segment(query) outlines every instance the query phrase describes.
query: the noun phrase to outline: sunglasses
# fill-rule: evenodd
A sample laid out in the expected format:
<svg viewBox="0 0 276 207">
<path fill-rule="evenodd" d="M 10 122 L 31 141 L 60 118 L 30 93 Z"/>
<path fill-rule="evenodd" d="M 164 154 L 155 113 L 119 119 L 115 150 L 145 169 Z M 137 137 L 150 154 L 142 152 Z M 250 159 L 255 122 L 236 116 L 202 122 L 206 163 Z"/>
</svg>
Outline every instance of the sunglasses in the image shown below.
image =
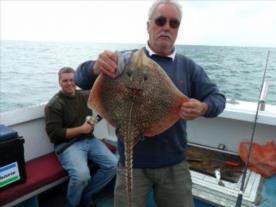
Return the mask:
<svg viewBox="0 0 276 207">
<path fill-rule="evenodd" d="M 167 21 L 169 21 L 169 24 L 171 28 L 175 29 L 179 27 L 180 23 L 180 21 L 179 20 L 174 18 L 170 19 L 165 18 L 167 17 L 161 16 L 159 17 L 157 17 L 154 21 L 157 26 L 162 27 L 165 25 L 166 25 Z"/>
</svg>

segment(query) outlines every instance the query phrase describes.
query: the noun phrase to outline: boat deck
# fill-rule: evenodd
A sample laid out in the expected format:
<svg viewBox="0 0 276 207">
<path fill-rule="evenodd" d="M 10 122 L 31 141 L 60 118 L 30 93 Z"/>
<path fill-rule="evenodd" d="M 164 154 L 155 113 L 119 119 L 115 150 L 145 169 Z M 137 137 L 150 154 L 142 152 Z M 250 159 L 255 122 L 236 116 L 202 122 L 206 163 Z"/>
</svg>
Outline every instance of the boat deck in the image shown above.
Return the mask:
<svg viewBox="0 0 276 207">
<path fill-rule="evenodd" d="M 234 183 L 237 183 L 239 179 L 242 175 L 244 167 L 244 163 L 237 154 L 232 154 L 227 152 L 223 150 L 213 149 L 209 147 L 199 146 L 189 144 L 187 152 L 187 158 L 190 164 L 190 169 L 194 171 L 201 172 L 201 173 L 215 177 L 215 170 L 219 170 L 221 174 L 221 179 Z"/>
<path fill-rule="evenodd" d="M 46 192 L 42 193 L 39 197 L 39 206 L 42 207 L 50 207 L 48 206 L 55 207 L 64 207 L 66 197 L 67 183 L 64 183 Z M 95 196 L 95 200 L 97 205 L 97 207 L 112 207 L 113 205 L 113 187 L 114 183 L 115 182 L 111 183 L 107 186 Z"/>
<path fill-rule="evenodd" d="M 66 190 L 66 184 L 61 184 L 63 185 L 58 186 L 55 188 L 42 194 L 39 198 L 39 206 L 42 207 L 50 207 L 48 206 L 57 207 L 63 207 L 65 202 Z M 113 207 L 113 189 L 112 185 L 109 185 L 96 195 L 96 199 L 95 199 L 97 207 Z M 194 201 L 195 207 L 214 207 L 214 205 L 209 204 L 202 201 L 198 199 L 194 198 Z M 146 207 L 157 207 L 153 200 L 153 197 L 152 192 L 149 197 L 148 202 Z"/>
<path fill-rule="evenodd" d="M 57 207 L 62 207 L 64 206 L 66 191 L 66 183 L 56 187 L 44 193 L 39 197 L 39 201 L 40 207 L 50 207 L 48 206 Z M 252 206 L 265 207 L 269 207 L 276 206 L 276 175 L 264 180 L 264 187 L 261 193 L 262 197 L 259 204 L 254 205 Z M 113 188 L 112 184 L 102 190 L 101 192 L 97 194 L 96 199 L 97 207 L 113 207 Z M 195 198 L 195 207 L 206 207 L 223 206 L 227 206 L 222 202 L 220 206 L 217 202 L 217 204 L 213 204 L 207 203 L 202 201 L 203 198 Z M 200 178 L 198 173 L 192 171 L 194 186 L 193 190 L 194 194 L 199 193 L 199 184 L 196 184 Z M 149 203 L 148 203 L 147 207 L 157 207 L 152 200 L 153 199 L 149 199 Z M 230 188 L 230 183 L 226 182 L 227 188 Z M 243 202 L 243 206 L 248 206 L 247 202 Z M 233 207 L 235 199 L 234 199 L 231 205 L 227 205 Z M 207 193 L 201 190 L 201 195 Z M 217 191 L 224 190 L 223 188 L 221 189 L 217 189 Z M 217 196 L 216 200 L 218 200 L 220 196 Z M 212 196 L 209 195 L 208 199 L 210 199 Z M 212 187 L 216 186 L 214 183 Z M 224 199 L 220 197 L 221 201 Z M 245 194 L 248 198 L 248 191 L 247 195 Z"/>
<path fill-rule="evenodd" d="M 244 168 L 244 164 L 237 154 L 200 145 L 201 146 L 190 143 L 188 147 L 188 160 L 190 160 L 192 181 L 193 183 L 193 195 L 200 199 L 209 201 L 218 206 L 231 207 L 235 206 L 237 195 L 240 190 L 242 179 L 242 175 Z M 245 181 L 243 200 L 243 206 L 248 207 L 255 207 L 260 201 L 260 194 L 262 183 L 262 176 L 249 170 L 248 169 Z M 221 182 L 219 183 L 214 172 L 215 169 L 220 169 L 221 173 Z"/>
</svg>

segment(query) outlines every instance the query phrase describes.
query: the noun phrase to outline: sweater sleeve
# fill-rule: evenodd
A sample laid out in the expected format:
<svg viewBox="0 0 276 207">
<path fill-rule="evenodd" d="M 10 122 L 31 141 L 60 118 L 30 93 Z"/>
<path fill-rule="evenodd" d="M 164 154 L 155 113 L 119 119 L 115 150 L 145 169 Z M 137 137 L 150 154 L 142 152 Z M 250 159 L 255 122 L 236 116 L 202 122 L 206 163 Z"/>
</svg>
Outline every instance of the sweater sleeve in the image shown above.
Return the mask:
<svg viewBox="0 0 276 207">
<path fill-rule="evenodd" d="M 208 106 L 208 110 L 205 114 L 204 116 L 207 117 L 215 117 L 217 116 L 224 110 L 225 106 L 226 100 L 225 96 L 221 93 L 216 85 L 216 84 L 211 81 L 206 73 L 201 66 L 200 66 L 196 64 L 194 66 L 194 71 L 192 77 L 192 97 L 193 97 L 201 101 L 206 103 Z"/>
<path fill-rule="evenodd" d="M 45 110 L 45 117 L 46 127 L 46 131 L 52 143 L 56 143 L 54 144 L 60 143 L 65 141 L 66 131 L 66 130 L 62 125 L 62 108 L 55 107 L 50 105 L 46 105 Z"/>
<path fill-rule="evenodd" d="M 89 90 L 87 89 L 91 89 L 97 77 L 97 75 L 93 74 L 92 70 L 93 66 L 95 63 L 95 61 L 87 61 L 79 65 L 76 71 L 75 77 L 75 81 L 76 85 L 82 89 Z"/>
</svg>

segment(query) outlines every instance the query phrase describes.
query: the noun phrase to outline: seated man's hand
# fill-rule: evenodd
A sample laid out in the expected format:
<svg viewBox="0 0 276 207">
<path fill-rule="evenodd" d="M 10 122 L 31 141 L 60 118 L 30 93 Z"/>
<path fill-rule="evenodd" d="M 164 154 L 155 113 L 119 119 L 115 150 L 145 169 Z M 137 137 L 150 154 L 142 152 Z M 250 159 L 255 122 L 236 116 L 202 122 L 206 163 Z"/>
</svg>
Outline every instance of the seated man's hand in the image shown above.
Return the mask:
<svg viewBox="0 0 276 207">
<path fill-rule="evenodd" d="M 93 126 L 92 124 L 87 122 L 86 120 L 80 127 L 81 128 L 81 132 L 82 134 L 86 134 L 91 133 L 91 132 L 94 128 L 94 124 Z"/>
</svg>

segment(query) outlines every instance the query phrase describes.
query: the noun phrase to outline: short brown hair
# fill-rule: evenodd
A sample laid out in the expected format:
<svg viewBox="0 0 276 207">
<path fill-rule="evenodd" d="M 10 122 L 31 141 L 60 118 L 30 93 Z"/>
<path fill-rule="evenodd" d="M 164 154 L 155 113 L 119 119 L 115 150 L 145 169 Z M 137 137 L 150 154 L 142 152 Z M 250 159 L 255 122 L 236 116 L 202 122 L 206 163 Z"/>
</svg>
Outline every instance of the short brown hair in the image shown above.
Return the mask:
<svg viewBox="0 0 276 207">
<path fill-rule="evenodd" d="M 59 70 L 58 75 L 60 81 L 61 75 L 61 74 L 66 73 L 74 73 L 75 75 L 75 70 L 73 68 L 69 67 L 63 67 Z"/>
</svg>

